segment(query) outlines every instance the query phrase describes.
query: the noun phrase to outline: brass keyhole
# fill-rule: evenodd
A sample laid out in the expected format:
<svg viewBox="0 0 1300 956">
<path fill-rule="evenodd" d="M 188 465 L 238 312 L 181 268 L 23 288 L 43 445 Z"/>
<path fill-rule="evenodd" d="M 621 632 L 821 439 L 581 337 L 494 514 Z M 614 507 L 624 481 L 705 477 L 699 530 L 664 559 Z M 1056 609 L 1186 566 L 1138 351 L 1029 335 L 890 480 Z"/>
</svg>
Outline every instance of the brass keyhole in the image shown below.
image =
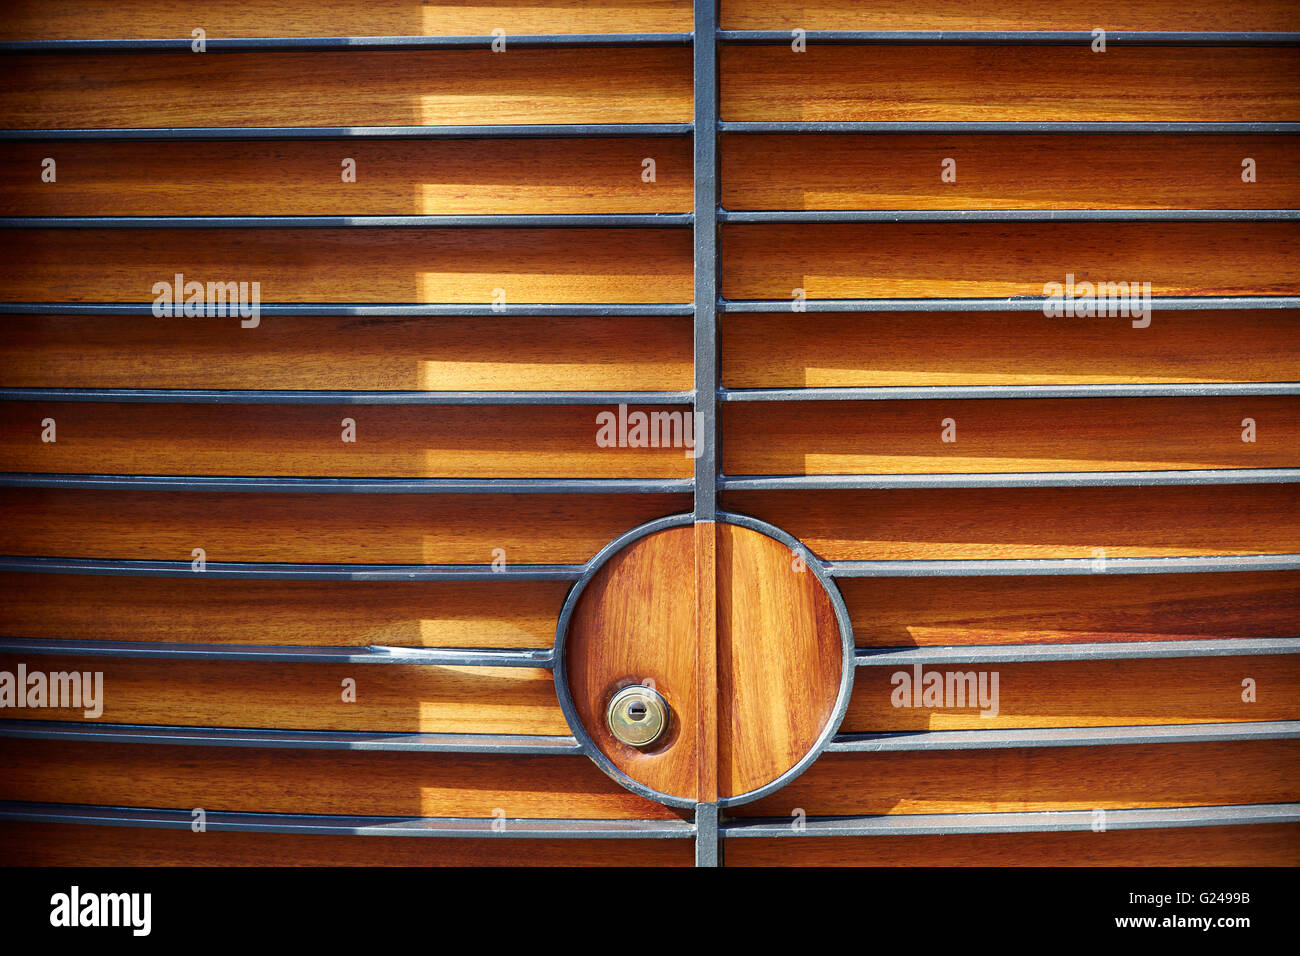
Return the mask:
<svg viewBox="0 0 1300 956">
<path fill-rule="evenodd" d="M 667 726 L 669 710 L 664 698 L 649 686 L 633 685 L 622 689 L 612 698 L 607 709 L 607 723 L 613 736 L 624 744 L 635 747 L 645 747 L 655 742 L 663 733 Z"/>
</svg>

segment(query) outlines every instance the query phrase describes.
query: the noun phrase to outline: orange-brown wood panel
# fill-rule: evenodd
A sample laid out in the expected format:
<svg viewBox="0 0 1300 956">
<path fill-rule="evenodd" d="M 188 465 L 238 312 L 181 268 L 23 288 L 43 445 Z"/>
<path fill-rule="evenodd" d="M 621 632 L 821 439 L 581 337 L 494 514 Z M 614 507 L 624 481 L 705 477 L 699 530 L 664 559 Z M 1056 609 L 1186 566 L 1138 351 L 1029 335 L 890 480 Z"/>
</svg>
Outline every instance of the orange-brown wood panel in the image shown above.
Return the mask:
<svg viewBox="0 0 1300 956">
<path fill-rule="evenodd" d="M 724 471 L 730 474 L 767 475 L 914 473 L 972 473 L 1292 467 L 1300 464 L 1300 398 L 1258 397 L 1102 399 L 736 403 L 723 405 Z M 35 422 L 28 414 L 26 445 L 34 444 Z M 1249 430 L 1254 440 L 1242 439 Z"/>
<path fill-rule="evenodd" d="M 1257 824 L 1253 825 L 1160 829 L 1008 834 L 965 834 L 885 837 L 728 839 L 725 857 L 729 866 L 1192 866 L 1294 866 L 1300 863 L 1300 824 Z"/>
<path fill-rule="evenodd" d="M 1296 293 L 1300 288 L 1300 226 L 1291 222 L 1055 222 L 1017 223 L 733 224 L 722 228 L 723 294 L 730 299 L 791 299 L 797 288 L 808 298 L 885 298 L 1045 296 L 1050 282 L 1064 287 L 1072 274 L 1076 283 L 1148 283 L 1151 296 L 1268 295 Z M 1082 321 L 1099 324 L 1115 319 L 1054 318 L 1058 328 Z M 1139 321 L 1160 321 L 1148 312 Z"/>
<path fill-rule="evenodd" d="M 853 694 L 842 728 L 846 732 L 908 731 L 1048 727 L 1081 727 L 1293 720 L 1300 716 L 1300 662 L 1292 655 L 1200 658 L 1041 662 L 1005 664 L 954 664 L 925 666 L 918 686 L 914 666 L 858 667 Z M 966 706 L 928 706 L 923 691 L 932 683 L 931 674 L 941 675 L 943 704 L 959 704 L 966 686 L 962 674 L 977 679 L 978 701 L 967 696 Z"/>
<path fill-rule="evenodd" d="M 790 492 L 724 492 L 723 507 L 765 519 L 797 537 L 824 560 L 879 560 L 1089 558 L 1099 561 L 1119 557 L 1277 553 L 1300 552 L 1300 517 L 1294 484 L 1224 486 L 972 489 Z"/>
<path fill-rule="evenodd" d="M 554 640 L 557 617 L 570 581 L 300 581 L 216 579 L 197 574 L 179 578 L 10 573 L 0 575 L 0 613 L 7 636 L 47 639 L 297 645 L 549 648 Z"/>
<path fill-rule="evenodd" d="M 206 561 L 258 561 L 300 563 L 418 564 L 491 564 L 500 548 L 508 564 L 583 563 L 615 536 L 648 520 L 689 509 L 689 497 L 678 495 L 375 495 L 125 492 L 10 489 L 0 494 L 0 554 L 191 560 L 194 549 L 203 548 Z"/>
<path fill-rule="evenodd" d="M 1300 359 L 1300 314 L 1295 310 L 1197 311 L 1155 313 L 1148 328 L 1134 329 L 1129 318 L 1048 319 L 1039 312 L 969 313 L 909 313 L 761 315 L 727 314 L 721 320 L 722 381 L 729 387 L 795 387 L 1280 381 L 1293 381 Z"/>
<path fill-rule="evenodd" d="M 439 838 L 396 838 L 215 832 L 196 835 L 188 831 L 58 824 L 0 824 L 0 863 L 16 866 L 543 866 L 692 866 L 694 845 L 689 839 L 619 840 Z"/>
<path fill-rule="evenodd" d="M 125 233 L 116 229 L 0 230 L 0 281 L 6 301 L 172 302 L 176 273 L 197 284 L 248 282 L 241 301 L 279 302 L 452 303 L 607 302 L 689 302 L 692 294 L 692 255 L 689 229 L 276 229 L 146 229 Z M 235 292 L 225 293 L 233 315 Z"/>
<path fill-rule="evenodd" d="M 847 814 L 898 814 L 1081 810 L 1195 806 L 1291 802 L 1300 798 L 1300 784 L 1293 770 L 1300 761 L 1300 742 L 1290 740 L 1123 746 L 1102 746 L 824 755 L 804 774 L 773 795 L 735 809 L 738 816 L 789 817 L 798 807 L 811 816 Z"/>
<path fill-rule="evenodd" d="M 0 798 L 21 801 L 154 808 L 203 808 L 206 812 L 231 811 L 393 816 L 620 819 L 672 819 L 674 811 L 622 789 L 584 756 L 504 756 L 172 746 L 8 740 L 0 750 Z"/>
<path fill-rule="evenodd" d="M 694 543 L 697 640 L 696 657 L 696 672 L 699 718 L 696 735 L 697 783 L 695 797 L 697 803 L 713 803 L 717 801 L 719 790 L 719 744 L 718 721 L 719 706 L 718 583 L 718 544 L 719 528 L 715 521 L 697 521 L 694 526 L 695 532 Z"/>
<path fill-rule="evenodd" d="M 331 140 L 225 141 L 198 149 L 190 142 L 88 141 L 69 143 L 0 143 L 0 213 L 13 216 L 157 215 L 339 215 L 637 213 L 690 211 L 692 203 L 691 143 L 687 138 L 490 140 Z M 45 158 L 55 159 L 57 180 L 53 185 L 40 180 Z M 655 160 L 655 181 L 643 181 L 644 159 Z M 342 180 L 346 158 L 355 162 L 355 182 Z"/>
<path fill-rule="evenodd" d="M 38 315 L 7 317 L 0 324 L 0 382 L 7 387 L 303 389 L 308 390 L 685 390 L 692 385 L 691 317 L 528 317 L 334 317 L 262 316 L 256 329 L 241 328 L 233 318 L 156 319 L 151 316 Z"/>
<path fill-rule="evenodd" d="M 1030 643 L 1034 644 L 1120 641 L 1284 637 L 1300 636 L 1300 572 L 1219 572 L 1215 573 L 941 578 L 846 578 L 838 581 L 859 646 L 917 646 Z"/>
<path fill-rule="evenodd" d="M 247 405 L 55 403 L 0 403 L 0 471 L 53 473 L 433 477 L 550 477 L 555 478 L 690 477 L 692 460 L 682 447 L 603 447 L 597 441 L 600 414 L 618 414 L 618 407 L 578 406 Z M 641 413 L 654 422 L 676 423 L 678 436 L 691 409 L 631 405 L 628 415 Z M 42 441 L 43 420 L 56 420 L 58 442 Z M 654 442 L 659 445 L 661 429 L 653 428 Z"/>
<path fill-rule="evenodd" d="M 720 55 L 721 118 L 728 121 L 1127 121 L 1272 122 L 1300 120 L 1300 51 L 1284 47 L 1142 47 L 1113 45 L 1105 53 L 1095 53 L 1087 46 L 1009 46 L 811 45 L 801 54 L 787 46 L 724 46 Z M 1086 135 L 1077 141 L 1081 152 L 1092 146 Z"/>
<path fill-rule="evenodd" d="M 541 734 L 568 734 L 568 729 L 556 698 L 550 672 L 539 668 L 247 662 L 188 662 L 117 658 L 2 655 L 0 668 L 16 675 L 21 662 L 29 673 L 69 673 L 98 674 L 100 716 L 87 718 L 85 697 L 77 707 L 5 707 L 3 719 L 94 721 L 117 723 L 355 731 Z"/>
<path fill-rule="evenodd" d="M 11 128 L 307 127 L 690 122 L 692 115 L 691 51 L 686 46 L 594 49 L 516 49 L 500 55 L 487 50 L 244 52 L 198 55 L 191 52 L 99 53 L 13 55 L 7 59 L 9 83 L 0 92 L 0 113 Z"/>
<path fill-rule="evenodd" d="M 734 209 L 899 209 L 1293 208 L 1300 204 L 1300 158 L 1293 136 L 1102 136 L 1032 135 L 725 135 L 720 142 L 720 176 L 723 206 Z M 25 168 L 25 184 L 33 197 L 51 195 L 31 185 L 40 160 L 34 155 Z M 1243 183 L 1243 161 L 1255 159 L 1256 181 Z M 948 158 L 956 162 L 954 183 L 940 179 Z"/>
<path fill-rule="evenodd" d="M 584 0 L 580 3 L 550 0 L 338 0 L 308 5 L 270 0 L 245 0 L 235 4 L 210 0 L 118 0 L 110 6 L 88 0 L 64 0 L 54 7 L 31 0 L 13 0 L 0 24 L 0 40 L 107 39 L 178 37 L 190 40 L 192 30 L 201 25 L 209 38 L 233 37 L 487 35 L 499 27 L 514 35 L 560 33 L 689 32 L 693 26 L 690 0 Z"/>
</svg>

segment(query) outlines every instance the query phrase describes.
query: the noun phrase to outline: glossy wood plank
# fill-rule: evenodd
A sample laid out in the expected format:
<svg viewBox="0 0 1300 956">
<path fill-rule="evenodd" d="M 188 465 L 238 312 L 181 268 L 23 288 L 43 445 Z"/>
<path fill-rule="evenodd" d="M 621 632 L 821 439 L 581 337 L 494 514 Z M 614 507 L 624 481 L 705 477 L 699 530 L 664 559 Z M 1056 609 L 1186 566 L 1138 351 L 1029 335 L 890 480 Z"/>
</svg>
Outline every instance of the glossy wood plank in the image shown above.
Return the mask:
<svg viewBox="0 0 1300 956">
<path fill-rule="evenodd" d="M 1139 659 L 1116 661 L 1072 661 L 989 665 L 957 664 L 928 666 L 921 673 L 984 673 L 985 697 L 992 700 L 993 674 L 998 674 L 996 712 L 968 699 L 966 707 L 895 706 L 896 701 L 907 701 L 905 689 L 914 685 L 894 676 L 902 672 L 910 683 L 915 676 L 913 667 L 858 667 L 852 699 L 842 727 L 843 732 L 908 731 L 1042 727 L 1088 727 L 1285 720 L 1300 718 L 1300 661 L 1293 655 L 1225 658 Z M 1255 701 L 1243 701 L 1249 689 L 1244 681 L 1253 680 Z"/>
<path fill-rule="evenodd" d="M 1300 785 L 1293 770 L 1300 757 L 1300 741 L 1223 742 L 1219 743 L 858 754 L 826 754 L 811 769 L 774 795 L 736 809 L 737 816 L 784 817 L 801 807 L 810 816 L 841 814 L 895 814 L 1054 811 L 1247 804 L 1291 802 L 1300 797 Z"/>
<path fill-rule="evenodd" d="M 487 50 L 252 52 L 196 55 L 192 52 L 125 54 L 16 55 L 8 58 L 10 84 L 0 91 L 0 109 L 11 128 L 91 128 L 476 125 L 568 123 L 690 123 L 692 114 L 691 53 L 688 47 L 594 49 L 517 49 L 498 54 Z"/>
<path fill-rule="evenodd" d="M 1300 572 L 1254 572 L 1116 575 L 1109 572 L 1100 575 L 951 578 L 911 578 L 841 579 L 837 583 L 846 604 L 858 645 L 891 647 L 1030 643 L 1034 644 L 1156 640 L 1160 641 L 1262 637 L 1292 637 L 1300 635 Z"/>
<path fill-rule="evenodd" d="M 689 478 L 692 472 L 689 451 L 679 447 L 601 447 L 597 441 L 600 414 L 619 414 L 612 406 L 464 406 L 174 405 L 12 402 L 0 404 L 0 470 L 14 472 L 129 474 L 434 477 Z M 676 423 L 679 436 L 688 409 L 630 405 L 628 415 L 639 412 L 655 422 Z M 52 417 L 57 423 L 58 442 L 42 442 L 43 422 Z"/>
<path fill-rule="evenodd" d="M 609 139 L 417 140 L 330 140 L 226 141 L 205 149 L 186 142 L 87 141 L 74 143 L 0 143 L 0 212 L 6 215 L 370 215 L 624 213 L 689 212 L 692 204 L 692 170 L 689 138 Z M 55 159 L 57 182 L 42 182 L 43 159 Z M 643 160 L 654 159 L 655 181 L 645 183 Z M 344 160 L 355 163 L 355 182 L 343 182 Z"/>
<path fill-rule="evenodd" d="M 723 205 L 730 209 L 909 209 L 1292 208 L 1300 204 L 1300 161 L 1292 136 L 1200 136 L 1112 135 L 1081 137 L 1054 135 L 824 135 L 726 135 L 721 139 L 720 172 Z M 1255 159 L 1256 182 L 1242 182 L 1244 158 Z M 955 160 L 955 183 L 941 180 L 947 159 Z M 34 178 L 37 164 L 29 161 L 28 179 Z"/>
<path fill-rule="evenodd" d="M 1134 329 L 1130 319 L 1048 319 L 1039 312 L 725 315 L 721 318 L 721 362 L 723 383 L 730 387 L 795 387 L 1280 381 L 1293 381 L 1300 359 L 1300 314 L 1295 310 L 1156 311 L 1148 328 Z"/>
<path fill-rule="evenodd" d="M 785 492 L 725 492 L 723 507 L 761 517 L 794 535 L 825 560 L 907 560 L 1025 558 L 1104 558 L 1217 554 L 1291 553 L 1300 550 L 1300 524 L 1294 485 L 1245 485 L 1136 488 L 1109 487 Z"/>
<path fill-rule="evenodd" d="M 724 226 L 722 231 L 723 295 L 731 299 L 791 299 L 798 287 L 807 298 L 885 298 L 1041 296 L 1048 294 L 1046 283 L 1066 284 L 1068 274 L 1077 282 L 1149 283 L 1152 296 L 1265 295 L 1295 294 L 1300 273 L 1300 228 L 1294 222 L 1055 222 L 1051 223 L 899 223 L 794 225 L 762 224 Z M 1124 323 L 1124 319 L 1088 320 L 1089 324 Z M 1085 320 L 1060 318 L 1057 327 Z"/>
<path fill-rule="evenodd" d="M 263 315 L 257 329 L 240 329 L 237 319 L 154 319 L 150 316 L 35 316 L 7 317 L 0 325 L 0 381 L 7 387 L 107 387 L 386 390 L 685 390 L 692 387 L 691 317 L 524 317 L 308 317 Z"/>
<path fill-rule="evenodd" d="M 260 282 L 260 302 L 424 303 L 641 302 L 690 302 L 692 291 L 691 235 L 688 230 L 632 229 L 374 229 L 143 230 L 125 234 L 119 230 L 0 230 L 0 276 L 5 301 L 156 302 L 155 283 L 173 283 L 176 272 L 196 282 Z"/>
<path fill-rule="evenodd" d="M 102 673 L 102 716 L 89 719 L 109 723 L 363 731 L 532 734 L 568 734 L 556 699 L 550 672 L 544 669 L 460 666 L 243 662 L 190 662 L 116 658 L 0 655 L 0 668 L 16 675 L 20 661 L 31 671 Z M 2 719 L 85 721 L 84 707 L 36 708 L 4 708 Z M 356 700 L 343 700 L 351 692 Z"/>
<path fill-rule="evenodd" d="M 0 554 L 192 561 L 192 549 L 204 548 L 207 561 L 261 561 L 295 563 L 427 564 L 490 564 L 503 552 L 507 564 L 581 563 L 619 534 L 650 519 L 689 509 L 688 495 L 469 495 L 302 494 L 123 492 L 10 489 L 0 493 Z"/>
<path fill-rule="evenodd" d="M 0 606 L 4 608 L 5 634 L 16 637 L 84 640 L 304 645 L 548 648 L 554 640 L 556 621 L 570 582 L 558 581 L 411 582 L 407 581 L 244 581 L 192 575 L 184 578 L 162 578 L 0 573 Z"/>
<path fill-rule="evenodd" d="M 811 44 L 800 54 L 787 46 L 724 46 L 720 56 L 721 118 L 732 121 L 1114 121 L 1277 122 L 1300 120 L 1300 52 L 1286 47 L 1142 47 L 1111 45 L 1105 53 L 1095 53 L 1087 46 L 845 46 Z M 1077 143 L 1082 151 L 1094 146 L 1086 136 Z"/>
<path fill-rule="evenodd" d="M 715 521 L 697 521 L 694 526 L 695 581 L 697 637 L 696 662 L 697 697 L 700 714 L 697 724 L 696 757 L 697 770 L 696 803 L 715 803 L 719 794 L 719 680 L 718 555 L 718 527 Z"/>
<path fill-rule="evenodd" d="M 723 451 L 725 472 L 732 474 L 972 473 L 1300 467 L 1300 400 L 1287 397 L 1193 398 L 829 402 L 810 407 L 806 402 L 723 404 L 722 427 L 728 438 Z M 1243 441 L 1245 419 L 1256 422 L 1254 442 Z"/>
</svg>

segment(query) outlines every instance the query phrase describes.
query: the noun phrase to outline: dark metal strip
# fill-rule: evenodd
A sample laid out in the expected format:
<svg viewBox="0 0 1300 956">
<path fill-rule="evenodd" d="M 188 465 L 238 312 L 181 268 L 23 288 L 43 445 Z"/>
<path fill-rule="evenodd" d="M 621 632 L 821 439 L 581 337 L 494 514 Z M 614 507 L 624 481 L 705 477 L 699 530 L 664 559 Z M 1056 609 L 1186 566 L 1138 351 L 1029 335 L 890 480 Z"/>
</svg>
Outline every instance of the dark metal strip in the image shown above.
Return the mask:
<svg viewBox="0 0 1300 956">
<path fill-rule="evenodd" d="M 838 734 L 826 748 L 827 752 L 877 752 L 1011 749 L 1033 747 L 1096 746 L 1196 743 L 1300 738 L 1300 721 L 1265 721 L 1204 724 L 1159 725 L 1116 727 L 1050 728 Z"/>
<path fill-rule="evenodd" d="M 722 847 L 719 824 L 720 820 L 719 809 L 717 803 L 697 803 L 695 809 L 695 837 L 696 843 L 695 862 L 696 867 L 718 867 L 722 865 Z"/>
<path fill-rule="evenodd" d="M 264 303 L 259 306 L 262 316 L 474 317 L 553 317 L 692 316 L 695 308 L 689 303 L 612 304 L 608 303 L 539 303 L 509 304 L 498 307 L 484 304 L 452 303 L 412 304 Z M 0 316 L 32 314 L 103 315 L 128 315 L 153 316 L 153 303 L 119 303 L 1 302 Z"/>
<path fill-rule="evenodd" d="M 1215 134 L 1243 135 L 1300 133 L 1300 122 L 1107 122 L 1079 121 L 1057 122 L 979 121 L 944 122 L 908 121 L 889 122 L 767 121 L 721 121 L 718 125 L 720 133 L 871 134 L 928 133 L 947 134 L 976 133 L 1041 134 Z"/>
<path fill-rule="evenodd" d="M 350 51 L 447 49 L 456 50 L 490 49 L 499 38 L 491 35 L 437 36 L 406 36 L 255 37 L 206 37 L 206 52 L 266 51 L 346 50 Z M 194 41 L 191 37 L 175 38 L 81 39 L 10 41 L 0 43 L 0 53 L 21 54 L 25 53 L 190 52 Z M 596 33 L 592 34 L 524 34 L 503 36 L 507 48 L 618 46 L 666 46 L 691 44 L 691 33 Z"/>
<path fill-rule="evenodd" d="M 691 404 L 694 392 L 638 391 L 374 391 L 199 389 L 134 389 L 0 388 L 0 401 L 151 403 L 231 404 L 462 405 L 528 405 Z"/>
<path fill-rule="evenodd" d="M 1048 299 L 1040 296 L 1020 296 L 1009 298 L 849 299 L 815 299 L 799 303 L 800 311 L 835 313 L 907 312 L 1018 312 L 1022 311 L 1041 312 Z M 1201 297 L 1152 297 L 1152 308 L 1157 311 L 1252 309 L 1300 309 L 1300 296 L 1205 296 Z M 791 300 L 732 300 L 720 299 L 717 307 L 723 312 L 756 313 L 784 313 L 796 316 Z M 1075 299 L 1076 303 L 1088 304 L 1089 299 Z"/>
<path fill-rule="evenodd" d="M 1275 554 L 1159 557 L 1107 557 L 1103 559 L 994 559 L 891 561 L 829 561 L 822 565 L 832 578 L 881 577 L 945 577 L 1104 574 L 1190 573 L 1300 570 L 1300 553 Z"/>
<path fill-rule="evenodd" d="M 537 124 L 430 126 L 287 127 L 80 128 L 72 129 L 0 129 L 0 141 L 105 140 L 232 140 L 354 138 L 379 139 L 508 138 L 687 136 L 692 133 L 692 124 L 610 124 L 588 123 L 584 124 Z"/>
<path fill-rule="evenodd" d="M 1300 482 L 1300 468 L 1242 469 L 1012 473 L 962 474 L 920 474 L 765 476 L 719 476 L 719 487 L 729 490 L 825 490 L 955 488 L 1061 487 L 1120 487 L 1287 483 Z"/>
<path fill-rule="evenodd" d="M 60 228 L 80 229 L 229 228 L 466 228 L 641 228 L 690 227 L 694 221 L 692 213 L 603 213 L 599 214 L 548 214 L 526 215 L 503 214 L 463 215 L 368 215 L 346 216 L 331 215 L 223 216 L 112 216 L 0 217 L 0 229 L 37 229 Z"/>
<path fill-rule="evenodd" d="M 1180 383 L 1024 385 L 881 387 L 785 388 L 719 389 L 719 401 L 746 402 L 912 400 L 1095 398 L 1250 396 L 1300 395 L 1300 382 L 1240 382 L 1236 383 Z"/>
<path fill-rule="evenodd" d="M 405 565 L 295 564 L 255 562 L 208 562 L 203 571 L 195 571 L 190 561 L 180 561 L 0 556 L 0 572 L 83 574 L 142 577 L 186 577 L 197 576 L 228 579 L 281 580 L 422 581 L 559 580 L 575 581 L 583 575 L 587 565 L 507 565 L 497 568 L 487 565 Z"/>
<path fill-rule="evenodd" d="M 254 492 L 380 494 L 655 494 L 690 493 L 694 485 L 691 479 L 438 479 L 148 476 L 139 475 L 0 474 L 0 487 L 62 488 L 67 489 L 198 491 L 209 492 Z"/>
<path fill-rule="evenodd" d="M 1300 637 L 1278 638 L 1204 639 L 1165 641 L 1137 641 L 1064 644 L 977 645 L 913 647 L 856 648 L 856 666 L 896 667 L 947 664 L 984 664 L 1066 661 L 1189 658 L 1300 654 Z"/>
<path fill-rule="evenodd" d="M 696 0 L 694 7 L 694 33 L 701 40 L 694 45 L 694 160 L 694 299 L 693 364 L 694 370 L 697 454 L 694 465 L 695 487 L 694 513 L 696 520 L 711 521 L 716 517 L 716 476 L 720 464 L 716 390 L 718 381 L 717 302 L 719 265 L 717 211 L 719 202 L 717 168 L 718 71 L 716 42 L 717 0 Z"/>
<path fill-rule="evenodd" d="M 803 38 L 810 44 L 983 45 L 1090 45 L 1094 39 L 1090 31 L 874 31 L 851 30 L 807 30 Z M 1106 31 L 1106 44 L 1149 46 L 1287 46 L 1300 44 L 1300 34 L 1283 32 Z M 721 30 L 717 37 L 724 42 L 751 44 L 789 44 L 792 40 L 791 30 Z"/>
<path fill-rule="evenodd" d="M 722 223 L 861 223 L 921 222 L 1049 222 L 1138 221 L 1286 221 L 1300 219 L 1300 209 L 1184 209 L 1126 208 L 1122 209 L 1031 209 L 925 210 L 719 210 L 718 217 Z"/>
</svg>

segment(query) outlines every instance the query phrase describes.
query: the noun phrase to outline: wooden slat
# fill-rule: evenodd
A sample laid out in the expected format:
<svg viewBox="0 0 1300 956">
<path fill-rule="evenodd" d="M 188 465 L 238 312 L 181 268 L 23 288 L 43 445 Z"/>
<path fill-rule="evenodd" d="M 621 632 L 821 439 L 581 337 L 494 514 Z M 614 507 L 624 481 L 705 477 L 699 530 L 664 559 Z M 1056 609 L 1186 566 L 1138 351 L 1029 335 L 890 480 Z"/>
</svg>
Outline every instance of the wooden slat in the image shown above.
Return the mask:
<svg viewBox="0 0 1300 956">
<path fill-rule="evenodd" d="M 0 494 L 0 554 L 188 560 L 194 548 L 205 548 L 207 561 L 262 561 L 296 563 L 491 564 L 500 548 L 508 564 L 584 562 L 615 536 L 652 518 L 690 509 L 687 495 L 409 495 L 254 493 L 205 493 L 62 491 L 11 489 Z"/>
<path fill-rule="evenodd" d="M 864 136 L 726 135 L 721 139 L 720 170 L 723 205 L 730 209 L 909 209 L 1290 208 L 1300 204 L 1300 159 L 1291 136 L 1105 136 L 1090 137 L 1015 135 L 894 135 Z M 1256 160 L 1256 182 L 1242 182 L 1244 158 Z M 956 160 L 956 182 L 941 181 L 944 159 Z M 33 156 L 24 172 L 31 181 L 40 159 Z"/>
<path fill-rule="evenodd" d="M 102 673 L 103 710 L 98 722 L 119 723 L 354 731 L 532 734 L 568 734 L 567 726 L 556 699 L 550 672 L 545 669 L 461 666 L 242 662 L 191 662 L 117 658 L 1 655 L 0 668 L 15 674 L 20 661 L 31 671 Z M 3 719 L 83 721 L 85 708 L 4 708 Z M 355 702 L 344 702 L 346 679 L 355 681 Z"/>
<path fill-rule="evenodd" d="M 796 536 L 822 558 L 845 560 L 897 560 L 1031 558 L 1102 558 L 1223 554 L 1289 553 L 1300 550 L 1300 528 L 1294 485 L 1129 488 L 1117 487 L 785 492 L 725 492 L 724 507 L 765 519 Z"/>
<path fill-rule="evenodd" d="M 397 646 L 547 648 L 553 643 L 557 616 L 570 583 L 565 581 L 417 582 L 405 581 L 246 581 L 203 577 L 165 578 L 0 573 L 0 606 L 4 607 L 5 635 L 43 639 L 295 645 Z"/>
<path fill-rule="evenodd" d="M 1095 575 L 958 578 L 910 578 L 842 579 L 838 581 L 859 645 L 892 647 L 1032 643 L 1090 643 L 1110 641 L 1181 640 L 1300 636 L 1300 574 L 1293 572 L 1113 575 L 1109 573 Z"/>
<path fill-rule="evenodd" d="M 1113 45 L 1104 53 L 1093 53 L 1088 46 L 842 46 L 811 43 L 803 53 L 793 53 L 787 44 L 770 47 L 723 47 L 720 59 L 721 117 L 730 121 L 1115 121 L 1274 122 L 1300 120 L 1300 51 L 1282 47 L 1138 47 Z"/>
<path fill-rule="evenodd" d="M 393 816 L 632 819 L 675 819 L 673 811 L 623 789 L 582 756 L 507 756 L 226 748 L 9 740 L 0 752 L 0 796 L 7 800 L 152 808 L 203 809 L 208 812 L 232 811 Z"/>
<path fill-rule="evenodd" d="M 913 679 L 913 667 L 874 666 L 857 668 L 853 697 L 841 729 L 846 732 L 909 731 L 1043 727 L 1087 727 L 1285 720 L 1300 718 L 1300 659 L 1288 655 L 1229 658 L 1141 659 L 1117 661 L 1070 661 L 988 665 L 958 664 L 925 666 L 923 673 L 987 673 L 985 691 L 991 695 L 991 673 L 998 673 L 997 713 L 982 714 L 978 703 L 965 707 L 894 706 L 893 695 L 907 685 L 893 676 L 901 672 Z M 1254 680 L 1256 701 L 1243 701 L 1245 679 Z"/>
<path fill-rule="evenodd" d="M 725 315 L 721 321 L 722 382 L 729 387 L 792 387 L 1291 381 L 1300 362 L 1300 314 L 1293 310 L 1154 312 L 1150 327 L 1134 330 L 1129 319 L 1048 319 L 1038 312 Z"/>
<path fill-rule="evenodd" d="M 9 83 L 0 93 L 0 110 L 10 128 L 128 128 L 238 126 L 376 126 L 690 122 L 692 113 L 691 52 L 688 48 L 516 49 L 505 52 L 437 50 L 193 54 L 189 53 L 18 55 L 7 59 Z"/>
<path fill-rule="evenodd" d="M 0 211 L 5 215 L 357 215 L 639 213 L 691 211 L 692 168 L 689 140 L 683 138 L 572 140 L 329 140 L 227 141 L 210 148 L 182 142 L 87 141 L 70 144 L 12 142 L 0 144 Z M 57 183 L 47 184 L 40 179 L 45 157 L 56 160 Z M 344 158 L 355 161 L 355 182 L 342 181 Z M 643 181 L 643 159 L 655 160 L 655 182 Z"/>
<path fill-rule="evenodd" d="M 1149 283 L 1152 296 L 1263 295 L 1295 294 L 1300 270 L 1300 228 L 1293 222 L 1057 222 L 1049 223 L 976 223 L 772 224 L 724 226 L 722 231 L 723 293 L 729 299 L 790 299 L 797 287 L 809 298 L 886 298 L 1044 296 L 1047 282 L 1065 283 L 1069 274 L 1078 282 Z M 1083 319 L 1055 319 L 1058 328 Z"/>
<path fill-rule="evenodd" d="M 831 402 L 809 407 L 808 402 L 724 404 L 724 471 L 731 474 L 970 473 L 1300 467 L 1300 400 L 1290 397 L 1192 398 Z M 1243 421 L 1250 417 L 1256 421 L 1256 441 L 1243 442 Z M 940 440 L 947 426 L 954 428 L 955 441 Z"/>
<path fill-rule="evenodd" d="M 425 302 L 492 303 L 504 289 L 504 304 L 538 302 L 688 302 L 691 298 L 691 236 L 688 230 L 634 229 L 277 229 L 149 229 L 127 234 L 115 229 L 59 230 L 0 230 L 0 281 L 5 301 L 97 301 L 154 303 L 154 283 L 173 283 L 176 272 L 195 282 L 260 282 L 260 302 L 420 303 Z"/>
<path fill-rule="evenodd" d="M 844 814 L 898 814 L 1081 810 L 1197 806 L 1290 802 L 1300 797 L 1300 785 L 1293 770 L 1300 755 L 1300 741 L 1241 741 L 1224 743 L 922 752 L 823 755 L 810 770 L 774 795 L 735 809 L 737 816 L 784 817 L 801 807 L 810 816 Z"/>
<path fill-rule="evenodd" d="M 360 476 L 409 477 L 690 478 L 692 460 L 682 447 L 602 447 L 597 444 L 598 414 L 619 412 L 609 406 L 463 406 L 171 405 L 13 402 L 0 405 L 0 470 L 14 472 L 125 474 Z M 679 437 L 689 409 L 632 405 L 628 410 L 651 416 L 650 421 L 676 422 Z M 42 422 L 51 417 L 57 422 L 58 442 L 42 442 Z M 354 441 L 342 441 L 346 420 Z"/>
<path fill-rule="evenodd" d="M 695 797 L 697 803 L 715 803 L 719 794 L 719 694 L 718 539 L 719 527 L 715 521 L 697 521 L 694 526 L 694 546 L 697 641 L 696 658 L 697 699 L 700 716 L 697 722 L 696 743 L 697 783 Z"/>
</svg>

